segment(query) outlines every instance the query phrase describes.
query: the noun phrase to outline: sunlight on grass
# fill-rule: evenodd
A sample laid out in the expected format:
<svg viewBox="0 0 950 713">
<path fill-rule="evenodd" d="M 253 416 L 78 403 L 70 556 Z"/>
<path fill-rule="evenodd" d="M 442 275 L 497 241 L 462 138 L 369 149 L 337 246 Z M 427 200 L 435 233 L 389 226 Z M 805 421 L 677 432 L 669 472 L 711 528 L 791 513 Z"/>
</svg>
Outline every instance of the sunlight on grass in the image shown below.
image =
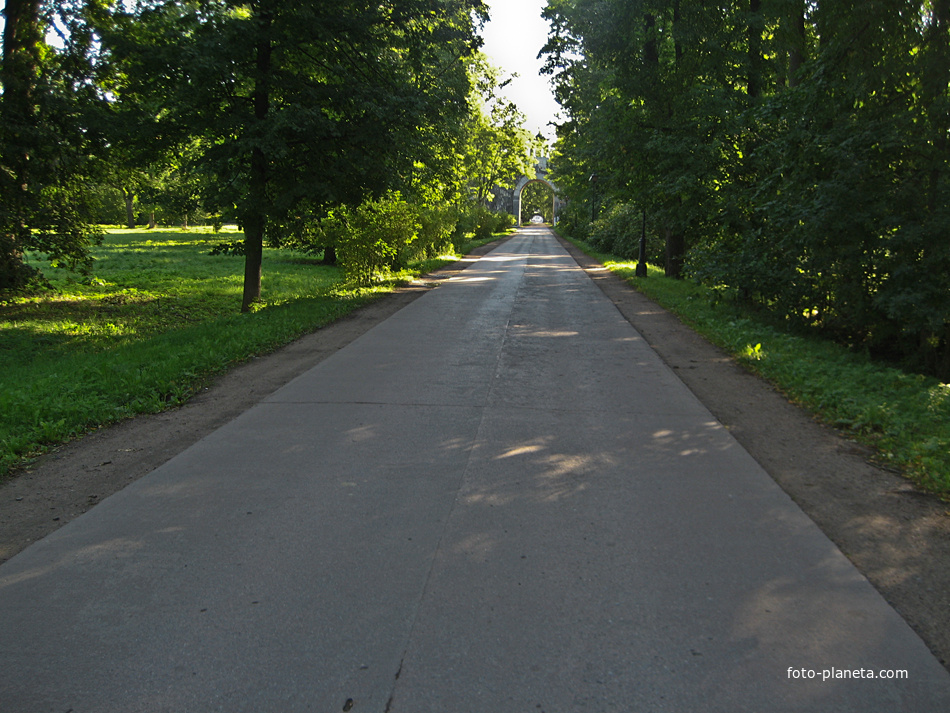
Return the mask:
<svg viewBox="0 0 950 713">
<path fill-rule="evenodd" d="M 262 300 L 247 315 L 239 312 L 243 287 L 244 257 L 208 254 L 215 245 L 242 237 L 234 228 L 215 233 L 209 229 L 152 230 L 108 230 L 102 244 L 93 249 L 94 272 L 87 277 L 54 267 L 36 256 L 27 256 L 42 270 L 54 288 L 49 292 L 0 302 L 0 475 L 48 448 L 92 429 L 140 413 L 156 412 L 183 403 L 212 377 L 253 356 L 270 352 L 433 270 L 457 259 L 454 255 L 424 261 L 371 286 L 358 288 L 344 283 L 342 271 L 303 253 L 264 248 Z M 466 244 L 465 251 L 489 241 Z"/>
<path fill-rule="evenodd" d="M 265 249 L 263 302 L 252 316 L 239 314 L 243 282 L 243 258 L 207 254 L 224 237 L 209 230 L 150 231 L 109 230 L 102 244 L 93 250 L 94 266 L 91 276 L 80 276 L 33 258 L 53 285 L 51 292 L 8 300 L 0 308 L 0 474 L 20 459 L 95 426 L 138 413 L 156 411 L 186 400 L 208 377 L 252 355 L 266 352 L 342 315 L 371 298 L 373 294 L 335 294 L 343 276 L 337 268 L 319 265 L 311 256 Z"/>
</svg>

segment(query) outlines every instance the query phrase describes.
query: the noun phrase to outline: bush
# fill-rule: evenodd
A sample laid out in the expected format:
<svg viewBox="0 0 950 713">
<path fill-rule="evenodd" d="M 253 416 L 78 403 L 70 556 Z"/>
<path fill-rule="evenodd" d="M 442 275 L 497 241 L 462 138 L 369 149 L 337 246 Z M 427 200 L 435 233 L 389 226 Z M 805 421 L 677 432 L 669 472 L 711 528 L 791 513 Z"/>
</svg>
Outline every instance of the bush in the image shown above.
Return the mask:
<svg viewBox="0 0 950 713">
<path fill-rule="evenodd" d="M 452 236 L 452 242 L 457 251 L 468 239 L 483 240 L 489 240 L 494 234 L 506 231 L 514 225 L 515 220 L 513 216 L 506 212 L 495 213 L 481 205 L 471 205 L 464 208 L 458 209 L 456 213 L 456 224 Z"/>
<path fill-rule="evenodd" d="M 485 240 L 490 238 L 496 232 L 495 227 L 498 222 L 494 213 L 482 206 L 478 206 L 475 210 L 476 219 L 475 217 L 474 238 L 477 240 Z"/>
<path fill-rule="evenodd" d="M 474 233 L 477 223 L 477 218 L 473 210 L 469 209 L 459 209 L 455 209 L 456 221 L 456 225 L 452 234 L 452 241 L 454 248 L 458 251 L 471 237 Z"/>
<path fill-rule="evenodd" d="M 447 207 L 427 207 L 418 208 L 418 221 L 419 227 L 417 239 L 408 246 L 407 260 L 433 258 L 444 252 L 448 252 L 454 248 L 452 238 L 458 222 L 458 216 L 454 209 Z"/>
<path fill-rule="evenodd" d="M 572 201 L 562 208 L 559 217 L 559 228 L 566 234 L 578 239 L 587 242 L 590 238 L 591 227 L 590 220 L 590 207 L 581 201 Z"/>
<path fill-rule="evenodd" d="M 377 277 L 393 270 L 403 269 L 416 260 L 434 258 L 444 251 L 457 250 L 470 238 L 486 239 L 511 227 L 515 219 L 507 213 L 494 213 L 482 206 L 470 206 L 464 209 L 416 205 L 407 202 L 396 192 L 379 199 L 368 199 L 356 207 L 341 206 L 319 220 L 311 213 L 304 212 L 298 217 L 275 226 L 270 242 L 275 247 L 288 247 L 313 253 L 334 250 L 347 279 L 363 285 L 371 284 Z"/>
<path fill-rule="evenodd" d="M 229 241 L 218 243 L 207 253 L 211 256 L 223 255 L 234 256 L 242 256 L 246 255 L 246 245 L 243 239 L 242 240 Z"/>
<path fill-rule="evenodd" d="M 38 269 L 27 264 L 23 261 L 17 244 L 8 236 L 0 234 L 0 294 L 25 291 L 42 283 L 42 278 Z"/>
<path fill-rule="evenodd" d="M 338 247 L 340 263 L 347 278 L 361 285 L 371 284 L 378 275 L 384 274 L 393 268 L 404 267 L 407 263 L 411 245 L 418 235 L 420 223 L 416 209 L 402 199 L 397 192 L 376 200 L 367 200 L 354 209 L 344 208 L 329 217 L 328 222 L 342 221 Z"/>
<path fill-rule="evenodd" d="M 505 212 L 495 213 L 496 217 L 495 233 L 505 232 L 515 226 L 515 218 L 512 214 Z"/>
</svg>

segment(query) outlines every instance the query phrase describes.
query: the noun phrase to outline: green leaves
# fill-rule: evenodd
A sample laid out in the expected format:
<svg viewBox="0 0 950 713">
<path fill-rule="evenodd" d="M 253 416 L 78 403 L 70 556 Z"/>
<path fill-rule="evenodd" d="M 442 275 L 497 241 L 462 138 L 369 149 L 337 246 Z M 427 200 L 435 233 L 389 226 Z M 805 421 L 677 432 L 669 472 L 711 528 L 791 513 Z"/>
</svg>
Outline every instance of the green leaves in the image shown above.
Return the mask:
<svg viewBox="0 0 950 713">
<path fill-rule="evenodd" d="M 671 255 L 685 242 L 691 276 L 760 306 L 793 327 L 816 329 L 846 344 L 950 380 L 950 154 L 950 0 L 930 2 L 922 16 L 920 2 L 775 2 L 707 3 L 688 1 L 551 0 L 546 11 L 555 32 L 545 51 L 568 119 L 559 131 L 556 179 L 572 201 L 566 227 L 605 245 L 611 240 L 596 223 L 590 234 L 591 216 L 615 204 L 645 207 Z M 596 188 L 586 179 L 597 173 Z"/>
<path fill-rule="evenodd" d="M 45 252 L 57 263 L 81 269 L 89 268 L 89 248 L 99 238 L 85 193 L 86 186 L 95 180 L 101 167 L 89 155 L 102 145 L 94 118 L 101 108 L 102 100 L 93 87 L 98 60 L 88 40 L 89 28 L 83 15 L 68 3 L 40 11 L 40 4 L 29 0 L 9 0 L 6 5 L 0 80 L 4 89 L 0 95 L 0 293 L 37 285 L 38 272 L 23 262 L 26 250 Z M 54 18 L 73 30 L 62 48 L 52 48 L 43 39 Z"/>
<path fill-rule="evenodd" d="M 331 4 L 265 0 L 244 4 L 206 0 L 185 4 L 140 5 L 130 13 L 118 8 L 106 44 L 125 72 L 117 87 L 121 102 L 156 106 L 153 122 L 173 145 L 198 145 L 195 163 L 208 180 L 205 202 L 233 211 L 247 228 L 248 262 L 245 308 L 260 294 L 254 277 L 260 246 L 264 240 L 276 243 L 292 238 L 287 229 L 302 230 L 301 214 L 316 218 L 338 205 L 359 205 L 365 196 L 378 198 L 391 190 L 412 190 L 416 166 L 433 164 L 445 143 L 440 136 L 451 133 L 467 112 L 467 59 L 475 48 L 474 18 L 485 12 L 481 0 L 390 0 L 382 3 L 348 0 Z"/>
<path fill-rule="evenodd" d="M 405 266 L 409 247 L 417 237 L 420 227 L 417 211 L 397 194 L 391 194 L 379 200 L 367 200 L 354 209 L 340 209 L 327 220 L 340 222 L 338 243 L 339 259 L 347 278 L 362 286 L 370 285 L 376 277 L 393 268 Z"/>
</svg>

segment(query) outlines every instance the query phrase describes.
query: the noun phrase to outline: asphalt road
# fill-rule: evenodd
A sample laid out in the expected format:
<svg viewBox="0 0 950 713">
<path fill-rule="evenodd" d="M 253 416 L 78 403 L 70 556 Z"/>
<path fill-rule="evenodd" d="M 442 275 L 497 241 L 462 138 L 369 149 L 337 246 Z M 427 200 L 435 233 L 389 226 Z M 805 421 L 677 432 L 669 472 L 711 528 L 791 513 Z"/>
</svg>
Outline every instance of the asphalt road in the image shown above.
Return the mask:
<svg viewBox="0 0 950 713">
<path fill-rule="evenodd" d="M 888 711 L 950 711 L 950 677 L 906 624 L 662 362 L 545 229 L 531 227 L 177 457 L 0 566 L 0 713 L 252 712 L 465 713 L 604 711 Z"/>
</svg>

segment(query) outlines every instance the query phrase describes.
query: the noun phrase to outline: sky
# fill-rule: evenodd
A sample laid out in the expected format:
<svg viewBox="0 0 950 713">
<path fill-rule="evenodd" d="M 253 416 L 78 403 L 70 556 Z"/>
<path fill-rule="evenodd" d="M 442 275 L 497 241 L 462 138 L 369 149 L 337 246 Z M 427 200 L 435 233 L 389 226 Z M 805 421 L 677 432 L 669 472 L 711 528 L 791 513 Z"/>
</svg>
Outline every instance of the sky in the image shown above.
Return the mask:
<svg viewBox="0 0 950 713">
<path fill-rule="evenodd" d="M 559 107 L 554 98 L 548 75 L 538 75 L 543 62 L 536 57 L 548 38 L 549 24 L 540 16 L 547 0 L 485 0 L 490 9 L 491 21 L 485 25 L 482 33 L 484 40 L 483 51 L 493 64 L 501 68 L 507 74 L 516 73 L 520 76 L 503 90 L 507 98 L 515 103 L 527 118 L 526 126 L 534 135 L 540 131 L 550 142 L 554 140 L 554 127 L 547 124 L 555 120 Z"/>
</svg>

